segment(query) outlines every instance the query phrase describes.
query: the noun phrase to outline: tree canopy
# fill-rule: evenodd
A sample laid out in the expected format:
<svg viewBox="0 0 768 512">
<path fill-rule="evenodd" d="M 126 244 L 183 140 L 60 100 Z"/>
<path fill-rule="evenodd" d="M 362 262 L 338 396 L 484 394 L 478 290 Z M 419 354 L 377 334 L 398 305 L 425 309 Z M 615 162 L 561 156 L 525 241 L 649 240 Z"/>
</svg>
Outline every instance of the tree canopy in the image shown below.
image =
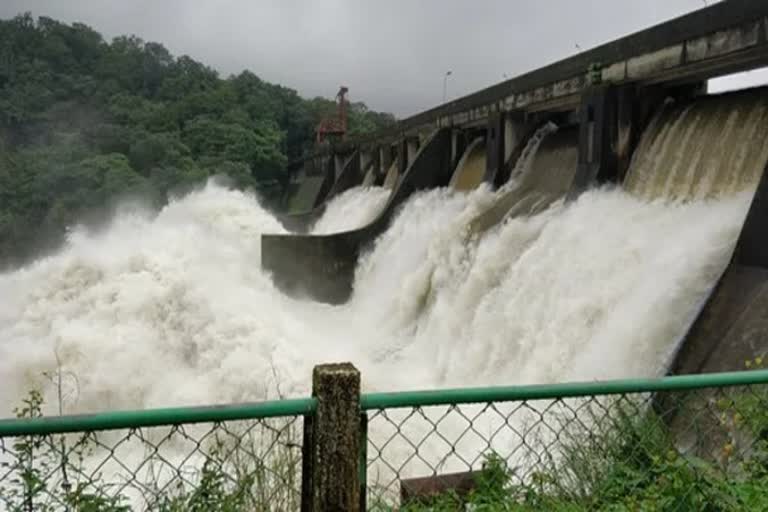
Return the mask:
<svg viewBox="0 0 768 512">
<path fill-rule="evenodd" d="M 0 263 L 22 259 L 41 247 L 58 244 L 67 225 L 105 207 L 118 197 L 137 193 L 161 205 L 171 191 L 187 188 L 213 174 L 226 173 L 238 187 L 252 187 L 267 197 L 279 195 L 287 181 L 285 164 L 313 147 L 315 125 L 335 109 L 335 101 L 323 98 L 302 99 L 295 90 L 264 81 L 248 70 L 224 79 L 213 69 L 187 56 L 175 57 L 161 44 L 123 35 L 108 42 L 99 33 L 82 23 L 67 24 L 45 17 L 34 19 L 29 13 L 0 21 Z M 393 115 L 370 111 L 363 102 L 349 105 L 349 130 L 353 135 L 370 132 L 395 123 Z"/>
</svg>

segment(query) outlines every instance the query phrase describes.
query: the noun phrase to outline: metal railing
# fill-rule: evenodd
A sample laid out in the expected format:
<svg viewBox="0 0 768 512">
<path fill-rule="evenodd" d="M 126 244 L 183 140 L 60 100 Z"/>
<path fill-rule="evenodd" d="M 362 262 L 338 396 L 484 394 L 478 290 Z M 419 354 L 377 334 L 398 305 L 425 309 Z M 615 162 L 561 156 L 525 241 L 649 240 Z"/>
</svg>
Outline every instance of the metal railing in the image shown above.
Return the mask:
<svg viewBox="0 0 768 512">
<path fill-rule="evenodd" d="M 374 510 L 768 510 L 768 370 L 750 371 L 638 380 L 389 393 L 362 394 L 355 406 L 361 415 L 359 468 L 364 488 L 361 505 Z M 40 418 L 41 396 L 33 392 L 16 412 L 22 418 L 0 421 L 0 511 L 237 510 L 299 510 L 312 480 L 302 473 L 307 455 L 305 420 L 316 416 L 322 397 L 224 406 L 167 409 Z"/>
</svg>

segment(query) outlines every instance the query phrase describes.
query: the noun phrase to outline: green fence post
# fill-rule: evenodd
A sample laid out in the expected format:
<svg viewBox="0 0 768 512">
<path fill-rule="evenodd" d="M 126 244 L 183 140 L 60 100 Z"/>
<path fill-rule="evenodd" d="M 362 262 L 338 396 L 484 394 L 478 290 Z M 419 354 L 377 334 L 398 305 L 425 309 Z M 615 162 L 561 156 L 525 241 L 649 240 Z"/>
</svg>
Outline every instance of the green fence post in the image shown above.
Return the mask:
<svg viewBox="0 0 768 512">
<path fill-rule="evenodd" d="M 300 512 L 312 512 L 313 470 L 314 436 L 313 438 L 314 426 L 314 414 L 306 414 L 303 419 L 302 465 L 301 500 Z"/>
<path fill-rule="evenodd" d="M 310 420 L 305 419 L 303 456 L 302 505 L 302 512 L 323 512 L 327 511 L 350 512 L 359 512 L 361 503 L 360 462 L 360 373 L 351 363 L 317 365 L 313 372 L 313 395 L 317 400 L 316 412 Z"/>
<path fill-rule="evenodd" d="M 360 455 L 359 464 L 360 504 L 360 510 L 363 511 L 367 510 L 367 454 L 368 432 L 368 417 L 367 413 L 360 413 Z"/>
</svg>

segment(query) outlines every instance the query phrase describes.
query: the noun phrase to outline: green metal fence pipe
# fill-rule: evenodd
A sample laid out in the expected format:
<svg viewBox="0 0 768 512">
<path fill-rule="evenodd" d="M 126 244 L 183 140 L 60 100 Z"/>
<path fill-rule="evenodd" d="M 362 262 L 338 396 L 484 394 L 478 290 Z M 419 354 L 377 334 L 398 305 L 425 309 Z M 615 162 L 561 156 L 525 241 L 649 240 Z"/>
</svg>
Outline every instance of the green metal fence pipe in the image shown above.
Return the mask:
<svg viewBox="0 0 768 512">
<path fill-rule="evenodd" d="M 0 438 L 25 435 L 39 435 L 110 430 L 143 427 L 151 427 L 208 422 L 231 421 L 289 416 L 298 416 L 311 414 L 315 411 L 317 403 L 314 398 L 308 398 L 197 407 L 186 407 L 109 412 L 90 414 L 0 420 Z"/>
<path fill-rule="evenodd" d="M 453 389 L 364 394 L 361 398 L 361 409 L 366 410 L 409 407 L 530 400 L 567 398 L 604 395 L 667 391 L 681 391 L 705 388 L 716 388 L 757 384 L 768 384 L 768 370 L 747 371 L 671 376 L 654 379 L 633 379 L 537 385 Z"/>
<path fill-rule="evenodd" d="M 768 384 L 768 370 L 746 371 L 664 377 L 657 379 L 633 379 L 540 385 L 453 389 L 365 394 L 361 396 L 361 410 L 407 407 L 548 399 L 663 391 L 681 391 L 705 388 L 715 388 L 756 384 Z M 169 408 L 138 411 L 122 411 L 80 415 L 24 419 L 12 419 L 0 420 L 0 438 L 24 435 L 38 435 L 172 425 L 207 422 L 230 421 L 313 414 L 317 405 L 316 398 L 305 398 L 218 406 Z"/>
</svg>

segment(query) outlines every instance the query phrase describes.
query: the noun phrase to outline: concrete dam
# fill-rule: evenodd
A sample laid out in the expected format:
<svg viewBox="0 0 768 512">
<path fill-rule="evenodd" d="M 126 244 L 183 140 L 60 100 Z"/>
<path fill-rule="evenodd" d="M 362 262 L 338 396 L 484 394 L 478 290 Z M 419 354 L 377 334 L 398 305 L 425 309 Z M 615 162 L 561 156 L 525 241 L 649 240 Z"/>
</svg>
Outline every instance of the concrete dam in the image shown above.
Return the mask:
<svg viewBox="0 0 768 512">
<path fill-rule="evenodd" d="M 256 197 L 215 182 L 172 201 L 159 212 L 126 207 L 98 232 L 73 229 L 64 248 L 23 268 L 0 275 L 0 289 L 8 291 L 0 305 L 0 403 L 9 412 L 34 385 L 47 390 L 48 403 L 57 404 L 56 393 L 42 375 L 61 367 L 78 378 L 71 412 L 258 400 L 305 395 L 314 364 L 350 360 L 362 371 L 364 391 L 563 382 L 743 368 L 744 360 L 767 350 L 768 250 L 763 234 L 767 214 L 768 93 L 764 87 L 709 95 L 706 84 L 710 78 L 768 65 L 768 4 L 761 1 L 727 0 L 406 118 L 389 131 L 335 143 L 292 164 L 293 181 L 281 212 L 269 211 Z"/>
<path fill-rule="evenodd" d="M 768 216 L 768 87 L 715 94 L 707 93 L 707 80 L 768 65 L 768 3 L 751 0 L 729 0 L 714 5 L 582 53 L 402 120 L 395 129 L 365 138 L 341 142 L 293 163 L 294 180 L 278 219 L 287 232 L 261 236 L 261 264 L 276 286 L 293 298 L 338 306 L 364 301 L 373 282 L 399 296 L 400 306 L 387 314 L 404 315 L 415 322 L 416 337 L 447 331 L 429 326 L 437 318 L 462 311 L 469 324 L 494 323 L 508 334 L 491 334 L 500 357 L 531 357 L 523 366 L 533 381 L 543 377 L 528 366 L 537 360 L 533 349 L 584 359 L 574 348 L 557 347 L 568 329 L 577 329 L 576 338 L 585 335 L 595 323 L 626 323 L 596 335 L 628 336 L 609 343 L 648 343 L 645 374 L 650 360 L 676 374 L 741 369 L 745 360 L 768 351 L 768 244 L 762 235 Z M 632 255 L 660 256 L 664 249 L 657 244 L 683 245 L 662 258 L 652 283 L 596 270 L 587 280 L 571 265 L 586 258 L 614 257 L 632 275 Z M 545 307 L 540 295 L 563 293 L 563 301 L 577 301 L 579 285 L 585 302 L 593 292 L 598 302 L 607 298 L 599 288 L 614 288 L 616 304 L 581 305 L 570 311 L 529 311 L 525 301 Z M 426 246 L 418 260 L 402 255 L 408 223 L 432 225 L 409 242 Z M 374 262 L 400 269 L 391 282 L 371 280 Z M 547 246 L 536 246 L 578 215 L 582 224 Z M 448 321 L 467 344 L 488 331 Z M 519 231 L 506 250 L 487 254 L 511 230 Z M 675 315 L 648 326 L 665 306 L 675 302 Z M 398 357 L 431 355 L 406 343 Z M 542 325 L 541 314 L 564 320 L 562 325 Z M 638 316 L 610 316 L 621 308 L 643 312 Z M 488 372 L 507 366 L 485 363 L 474 370 Z M 547 308 L 570 308 L 549 296 Z M 665 270 L 692 272 L 682 281 Z M 634 328 L 666 339 L 629 334 Z M 511 353 L 501 349 L 504 343 L 517 344 Z M 574 277 L 556 270 L 558 260 Z M 539 275 L 542 260 L 553 266 Z M 652 230 L 670 230 L 668 239 Z M 519 308 L 513 311 L 500 305 L 506 302 Z M 489 320 L 493 312 L 507 320 Z M 446 349 L 434 347 L 439 359 Z"/>
<path fill-rule="evenodd" d="M 155 211 L 125 204 L 97 232 L 73 226 L 63 247 L 21 268 L 0 274 L 0 407 L 12 412 L 32 388 L 43 392 L 45 416 L 308 397 L 315 365 L 350 360 L 360 371 L 364 393 L 632 379 L 741 369 L 768 349 L 768 86 L 713 94 L 708 80 L 768 65 L 768 1 L 726 0 L 409 117 L 385 132 L 333 143 L 291 164 L 292 181 L 279 211 L 264 205 L 257 196 L 214 180 Z M 403 480 L 480 468 L 483 452 L 496 450 L 517 466 L 528 459 L 516 454 L 528 425 L 549 432 L 531 401 L 431 407 L 418 421 L 407 421 L 421 412 L 406 406 L 372 422 L 366 436 L 384 457 L 368 466 L 369 489 L 390 481 L 395 492 Z M 126 468 L 141 467 L 154 443 L 124 443 L 121 431 L 86 460 L 90 466 L 119 477 Z M 177 436 L 159 455 L 181 466 L 202 446 Z M 682 407 L 669 421 L 684 420 L 686 432 L 705 424 Z M 115 453 L 114 465 L 101 466 Z"/>
</svg>

